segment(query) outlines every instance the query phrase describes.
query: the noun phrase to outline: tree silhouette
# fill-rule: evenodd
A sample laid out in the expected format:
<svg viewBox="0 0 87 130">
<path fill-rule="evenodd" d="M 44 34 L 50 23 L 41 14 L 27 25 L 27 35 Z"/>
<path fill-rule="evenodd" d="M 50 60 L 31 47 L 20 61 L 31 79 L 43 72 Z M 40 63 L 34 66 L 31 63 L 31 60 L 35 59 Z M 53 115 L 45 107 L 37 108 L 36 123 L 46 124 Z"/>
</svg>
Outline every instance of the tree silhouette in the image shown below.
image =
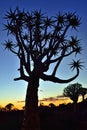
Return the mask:
<svg viewBox="0 0 87 130">
<path fill-rule="evenodd" d="M 6 105 L 5 108 L 10 111 L 11 111 L 14 105 L 11 103 L 10 103 Z"/>
<path fill-rule="evenodd" d="M 79 91 L 82 87 L 82 85 L 77 83 L 73 84 L 71 84 L 66 87 L 63 91 L 63 95 L 70 98 L 74 103 L 77 103 L 78 99 L 79 94 L 80 96 L 80 91 Z"/>
<path fill-rule="evenodd" d="M 71 84 L 66 87 L 63 91 L 63 95 L 70 98 L 73 102 L 74 104 L 74 110 L 76 113 L 76 106 L 78 99 L 78 98 L 80 94 L 80 90 L 82 87 L 82 85 L 78 83 L 74 83 L 76 84 Z"/>
<path fill-rule="evenodd" d="M 85 96 L 87 93 L 87 88 L 80 88 L 79 92 L 82 96 L 82 99 L 84 102 Z"/>
<path fill-rule="evenodd" d="M 20 77 L 14 79 L 15 81 L 18 80 L 24 80 L 28 82 L 25 107 L 24 130 L 40 130 L 39 118 L 38 113 L 38 93 L 37 95 L 39 84 L 39 80 L 41 79 L 45 81 L 51 81 L 55 83 L 67 83 L 73 80 L 79 75 L 79 71 L 82 67 L 81 63 L 83 63 L 79 60 L 75 61 L 73 60 L 70 65 L 71 65 L 71 69 L 76 70 L 76 74 L 72 77 L 68 79 L 61 79 L 56 75 L 59 67 L 64 58 L 68 57 L 73 54 L 77 55 L 77 54 L 81 52 L 81 47 L 79 43 L 80 42 L 78 38 L 73 36 L 70 36 L 70 32 L 69 31 L 69 35 L 67 35 L 70 28 L 73 30 L 77 30 L 77 28 L 80 24 L 80 18 L 74 13 L 67 13 L 63 14 L 59 13 L 55 16 L 53 17 L 49 17 L 45 14 L 43 14 L 40 9 L 40 11 L 36 10 L 30 12 L 26 12 L 25 10 L 21 11 L 18 7 L 16 9 L 12 11 L 11 9 L 6 13 L 5 17 L 7 21 L 7 24 L 5 24 L 5 28 L 8 32 L 6 33 L 11 36 L 11 40 L 10 37 L 4 44 L 6 49 L 10 50 L 11 52 L 17 56 L 20 62 L 20 66 L 18 70 L 20 74 Z M 52 73 L 48 73 L 48 69 L 49 70 L 51 69 Z M 54 64 L 54 68 L 50 68 L 52 64 Z M 13 41 L 12 39 L 11 41 L 12 37 L 13 35 Z"/>
<path fill-rule="evenodd" d="M 50 102 L 49 107 L 54 108 L 55 106 L 52 102 L 51 104 Z"/>
</svg>

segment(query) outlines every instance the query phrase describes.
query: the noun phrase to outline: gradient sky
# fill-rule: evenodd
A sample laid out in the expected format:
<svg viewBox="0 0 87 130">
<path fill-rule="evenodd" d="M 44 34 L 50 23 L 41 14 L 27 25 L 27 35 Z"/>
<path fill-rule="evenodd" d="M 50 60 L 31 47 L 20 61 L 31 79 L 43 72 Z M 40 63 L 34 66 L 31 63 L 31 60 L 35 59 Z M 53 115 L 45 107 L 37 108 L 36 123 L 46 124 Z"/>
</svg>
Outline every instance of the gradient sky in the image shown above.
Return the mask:
<svg viewBox="0 0 87 130">
<path fill-rule="evenodd" d="M 82 54 L 77 57 L 80 58 L 85 62 L 85 67 L 81 72 L 78 78 L 72 82 L 67 84 L 57 84 L 50 82 L 46 82 L 40 81 L 39 93 L 39 99 L 45 99 L 45 98 L 51 99 L 59 96 L 62 95 L 63 89 L 69 84 L 78 82 L 82 84 L 83 87 L 87 87 L 87 2 L 86 0 L 82 1 L 70 0 L 3 0 L 1 1 L 0 2 L 0 43 L 2 43 L 7 39 L 6 32 L 1 30 L 3 30 L 3 24 L 5 21 L 3 18 L 5 13 L 11 8 L 13 9 L 17 6 L 21 9 L 25 9 L 29 11 L 31 11 L 34 9 L 41 9 L 43 13 L 46 13 L 49 17 L 49 15 L 52 16 L 56 15 L 59 11 L 62 12 L 76 12 L 76 14 L 80 16 L 82 19 L 81 21 L 82 23 L 78 29 L 78 33 L 77 31 L 76 34 L 81 40 L 81 44 L 83 48 L 83 50 Z M 18 68 L 19 61 L 18 60 L 14 55 L 7 51 L 5 51 L 3 46 L 1 44 L 0 47 L 0 104 L 1 106 L 5 106 L 7 103 L 11 103 L 19 105 L 21 104 L 22 107 L 21 101 L 24 101 L 25 99 L 27 84 L 26 82 L 22 81 L 14 81 L 13 79 L 19 75 L 17 70 Z M 72 60 L 74 58 L 72 57 L 68 58 L 70 59 L 64 60 L 64 61 L 60 68 L 59 73 L 60 77 L 64 78 L 68 78 L 73 75 L 71 71 L 67 69 L 67 64 L 69 64 L 68 62 Z"/>
</svg>

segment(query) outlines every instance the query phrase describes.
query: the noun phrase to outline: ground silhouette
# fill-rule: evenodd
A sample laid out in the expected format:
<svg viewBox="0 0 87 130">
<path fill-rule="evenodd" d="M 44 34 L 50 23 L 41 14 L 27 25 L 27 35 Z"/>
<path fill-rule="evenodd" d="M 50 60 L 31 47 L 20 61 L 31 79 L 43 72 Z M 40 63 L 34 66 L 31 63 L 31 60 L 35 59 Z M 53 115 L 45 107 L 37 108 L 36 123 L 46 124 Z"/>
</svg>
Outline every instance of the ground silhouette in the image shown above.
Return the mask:
<svg viewBox="0 0 87 130">
<path fill-rule="evenodd" d="M 82 102 L 78 103 L 78 109 L 76 113 L 73 110 L 73 104 L 70 103 L 66 105 L 65 104 L 61 104 L 61 105 L 56 107 L 42 106 L 39 107 L 40 117 L 41 123 L 40 128 L 41 126 L 41 130 L 83 130 L 87 129 L 87 101 L 86 99 Z M 25 111 L 21 110 L 17 110 L 19 111 L 2 112 L 1 110 L 0 115 L 0 129 L 3 130 L 21 130 L 23 117 L 23 112 Z"/>
</svg>

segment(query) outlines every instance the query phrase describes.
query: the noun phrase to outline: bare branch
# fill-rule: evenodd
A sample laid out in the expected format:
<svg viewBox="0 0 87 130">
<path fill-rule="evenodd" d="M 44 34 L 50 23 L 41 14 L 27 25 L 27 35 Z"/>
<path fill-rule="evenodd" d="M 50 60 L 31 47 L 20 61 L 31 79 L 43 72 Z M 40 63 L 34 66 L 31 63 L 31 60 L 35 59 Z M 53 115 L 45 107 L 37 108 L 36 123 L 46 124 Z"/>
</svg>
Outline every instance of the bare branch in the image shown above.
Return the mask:
<svg viewBox="0 0 87 130">
<path fill-rule="evenodd" d="M 71 64 L 73 69 L 75 68 L 77 70 L 77 74 L 71 78 L 66 80 L 63 80 L 56 77 L 56 73 L 59 67 L 59 66 L 64 58 L 69 56 L 72 54 L 76 54 L 76 55 L 81 52 L 81 48 L 79 44 L 78 45 L 79 41 L 76 37 L 70 36 L 71 40 L 69 40 L 69 38 L 67 35 L 69 28 L 71 27 L 76 30 L 80 23 L 80 20 L 78 16 L 77 17 L 75 13 L 67 13 L 63 14 L 59 13 L 56 17 L 49 17 L 44 14 L 40 11 L 34 10 L 34 11 L 30 13 L 31 12 L 20 11 L 17 7 L 13 12 L 10 8 L 10 11 L 6 13 L 7 25 L 5 25 L 5 29 L 11 34 L 14 36 L 16 42 L 16 46 L 15 47 L 13 43 L 14 42 L 8 42 L 8 44 L 6 44 L 6 49 L 8 48 L 10 51 L 17 55 L 20 61 L 20 67 L 19 71 L 20 73 L 20 77 L 16 79 L 22 79 L 26 80 L 26 76 L 28 77 L 27 75 L 31 75 L 34 70 L 37 76 L 38 73 L 38 77 L 44 79 L 42 80 L 47 80 L 55 82 L 59 82 L 59 83 L 72 81 L 74 79 L 78 76 L 79 72 L 78 64 L 75 64 L 78 62 L 74 62 L 74 64 Z M 50 65 L 53 63 L 55 63 L 55 65 L 53 69 L 52 75 L 46 75 L 43 73 L 49 71 Z M 81 64 L 79 67 L 81 68 Z"/>
<path fill-rule="evenodd" d="M 14 81 L 23 80 L 24 80 L 28 82 L 29 82 L 29 77 L 27 76 L 22 77 L 14 78 Z"/>
<path fill-rule="evenodd" d="M 53 71 L 52 75 L 55 76 L 60 63 L 61 63 L 63 57 L 61 57 L 59 61 L 57 63 Z"/>
<path fill-rule="evenodd" d="M 57 83 L 67 83 L 73 81 L 79 74 L 79 69 L 77 67 L 77 71 L 76 75 L 71 78 L 65 80 L 61 79 L 60 79 L 57 77 L 50 75 L 43 74 L 39 77 L 45 81 L 49 81 Z"/>
</svg>

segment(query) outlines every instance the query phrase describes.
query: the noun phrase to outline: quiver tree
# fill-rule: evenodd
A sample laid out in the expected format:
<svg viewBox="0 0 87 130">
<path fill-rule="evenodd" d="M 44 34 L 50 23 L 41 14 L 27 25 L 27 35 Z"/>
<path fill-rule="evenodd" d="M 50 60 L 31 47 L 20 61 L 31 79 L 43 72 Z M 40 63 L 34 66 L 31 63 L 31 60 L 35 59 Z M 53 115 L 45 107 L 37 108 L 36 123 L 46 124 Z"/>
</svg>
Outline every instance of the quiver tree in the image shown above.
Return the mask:
<svg viewBox="0 0 87 130">
<path fill-rule="evenodd" d="M 78 83 L 74 83 L 76 84 L 71 84 L 66 87 L 63 91 L 63 95 L 70 98 L 73 102 L 74 104 L 74 110 L 76 113 L 76 109 L 77 105 L 76 106 L 78 99 L 78 98 L 80 94 L 80 90 L 82 89 L 82 85 Z"/>
<path fill-rule="evenodd" d="M 18 70 L 20 74 L 20 77 L 14 79 L 15 81 L 18 80 L 24 80 L 29 83 L 28 84 L 25 105 L 25 115 L 24 130 L 39 130 L 40 128 L 38 114 L 38 93 L 37 95 L 39 84 L 39 80 L 41 79 L 45 81 L 51 81 L 55 83 L 67 83 L 75 79 L 79 74 L 79 70 L 82 66 L 80 60 L 74 61 L 70 64 L 72 69 L 76 69 L 76 74 L 72 77 L 68 79 L 60 79 L 56 74 L 59 67 L 63 59 L 70 56 L 70 55 L 75 54 L 75 55 L 81 52 L 81 48 L 79 42 L 80 42 L 78 38 L 73 36 L 67 36 L 68 31 L 70 28 L 75 31 L 80 24 L 80 18 L 74 13 L 67 13 L 63 14 L 59 13 L 54 17 L 49 17 L 40 11 L 35 10 L 30 12 L 22 11 L 17 8 L 13 11 L 11 9 L 7 12 L 5 17 L 7 21 L 7 24 L 5 24 L 5 29 L 9 32 L 7 32 L 11 37 L 11 39 L 9 38 L 4 44 L 6 49 L 10 50 L 11 52 L 17 56 L 20 62 L 20 66 Z M 52 71 L 49 75 L 48 71 L 51 67 L 52 64 L 54 64 L 54 68 L 51 68 Z M 13 36 L 13 40 L 10 40 L 12 39 Z"/>
</svg>

